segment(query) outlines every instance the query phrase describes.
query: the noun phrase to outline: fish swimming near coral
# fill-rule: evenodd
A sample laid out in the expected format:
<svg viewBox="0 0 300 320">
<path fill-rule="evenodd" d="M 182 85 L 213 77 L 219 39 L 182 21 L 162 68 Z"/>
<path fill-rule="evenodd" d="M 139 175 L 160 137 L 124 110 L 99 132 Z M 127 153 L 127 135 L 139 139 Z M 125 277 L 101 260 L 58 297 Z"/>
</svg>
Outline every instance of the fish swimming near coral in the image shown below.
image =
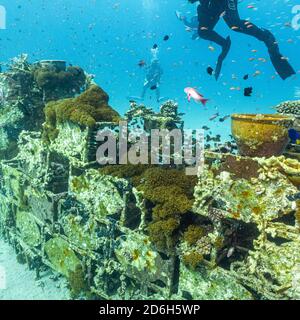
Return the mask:
<svg viewBox="0 0 300 320">
<path fill-rule="evenodd" d="M 281 103 L 275 107 L 275 109 L 278 113 L 287 114 L 291 114 L 299 116 L 300 114 L 300 110 L 299 106 L 300 104 L 300 100 L 294 100 L 290 101 L 286 101 Z"/>
<path fill-rule="evenodd" d="M 227 119 L 231 117 L 230 115 L 226 115 L 218 120 L 220 121 L 218 122 L 223 122 L 227 120 Z"/>
<path fill-rule="evenodd" d="M 214 69 L 213 68 L 209 66 L 207 69 L 207 73 L 210 75 L 212 75 L 214 71 Z"/>
<path fill-rule="evenodd" d="M 289 137 L 291 141 L 291 143 L 296 144 L 300 144 L 300 133 L 294 129 L 289 129 Z"/>
<path fill-rule="evenodd" d="M 209 118 L 209 121 L 213 121 L 214 120 L 218 117 L 219 117 L 220 113 L 219 115 L 219 112 L 218 112 L 214 114 Z"/>
<path fill-rule="evenodd" d="M 187 95 L 187 98 L 190 103 L 191 99 L 195 100 L 194 101 L 198 103 L 202 103 L 205 107 L 206 103 L 210 100 L 204 98 L 204 96 L 198 92 L 195 88 L 187 87 L 184 90 L 184 91 Z"/>
</svg>

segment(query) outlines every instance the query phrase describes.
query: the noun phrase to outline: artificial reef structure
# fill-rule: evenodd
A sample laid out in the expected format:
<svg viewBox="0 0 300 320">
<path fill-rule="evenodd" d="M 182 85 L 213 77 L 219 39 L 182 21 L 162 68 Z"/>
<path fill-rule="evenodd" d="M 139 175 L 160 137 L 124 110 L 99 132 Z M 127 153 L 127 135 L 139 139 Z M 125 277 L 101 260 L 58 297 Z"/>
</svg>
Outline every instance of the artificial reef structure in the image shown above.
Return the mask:
<svg viewBox="0 0 300 320">
<path fill-rule="evenodd" d="M 17 145 L 15 154 L 3 149 L 0 165 L 0 230 L 3 237 L 14 247 L 19 261 L 36 270 L 37 278 L 43 277 L 45 269 L 67 279 L 72 298 L 95 299 L 300 299 L 300 199 L 299 192 L 300 162 L 288 154 L 267 157 L 241 156 L 237 151 L 217 152 L 206 148 L 204 166 L 196 176 L 186 176 L 184 165 L 149 164 L 99 165 L 96 154 L 101 142 L 96 139 L 98 130 L 110 130 L 117 134 L 120 120 L 128 121 L 128 130 L 138 127 L 148 132 L 152 129 L 184 129 L 184 124 L 176 103 L 168 101 L 162 105 L 159 112 L 133 102 L 123 118 L 109 104 L 109 96 L 83 71 L 85 80 L 74 86 L 78 91 L 70 90 L 69 76 L 51 77 L 47 81 L 33 80 L 44 76 L 43 71 L 30 72 L 38 66 L 62 68 L 63 62 L 43 62 L 33 65 L 21 58 L 21 68 L 13 69 L 13 77 L 26 67 L 35 86 L 26 88 L 27 82 L 20 82 L 18 98 L 23 101 L 33 96 L 38 88 L 39 97 L 27 106 L 37 126 L 31 127 L 22 121 L 13 123 Z M 4 96 L 0 110 L 7 108 L 13 113 L 21 109 Z M 3 120 L 1 137 L 10 140 L 9 129 L 12 123 Z M 13 84 L 5 84 L 8 91 Z M 0 78 L 5 79 L 5 72 Z M 45 83 L 50 83 L 46 90 Z"/>
<path fill-rule="evenodd" d="M 5 72 L 0 72 L 0 158 L 13 158 L 18 152 L 17 146 L 18 136 L 22 130 L 36 131 L 40 130 L 44 121 L 44 108 L 47 103 L 54 100 L 74 97 L 88 87 L 92 80 L 92 76 L 86 74 L 82 68 L 75 66 L 67 65 L 65 61 L 56 61 L 48 60 L 38 62 L 33 64 L 28 61 L 28 56 L 24 54 L 13 59 L 7 64 L 3 64 L 6 68 Z"/>
</svg>

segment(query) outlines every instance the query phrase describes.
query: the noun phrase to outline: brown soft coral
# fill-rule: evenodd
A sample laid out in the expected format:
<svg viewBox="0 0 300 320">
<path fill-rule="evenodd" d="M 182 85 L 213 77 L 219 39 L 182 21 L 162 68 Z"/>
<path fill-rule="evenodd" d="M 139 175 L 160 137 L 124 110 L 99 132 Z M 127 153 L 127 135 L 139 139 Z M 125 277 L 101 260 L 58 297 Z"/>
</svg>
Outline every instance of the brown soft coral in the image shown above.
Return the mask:
<svg viewBox="0 0 300 320">
<path fill-rule="evenodd" d="M 152 221 L 149 225 L 148 229 L 150 238 L 160 251 L 168 251 L 173 250 L 179 238 L 181 221 L 182 216 L 191 210 L 194 201 L 193 194 L 194 187 L 197 181 L 197 177 L 186 176 L 184 170 L 156 166 L 144 165 L 132 166 L 134 165 L 122 165 L 118 166 L 109 166 L 100 170 L 101 173 L 113 175 L 123 178 L 129 179 L 136 188 L 142 192 L 146 200 L 153 204 L 152 208 Z"/>
<path fill-rule="evenodd" d="M 164 250 L 162 251 L 171 250 L 171 252 L 174 248 L 178 239 L 178 235 L 177 231 L 180 225 L 180 220 L 177 218 L 170 218 L 166 220 L 160 220 L 156 222 L 151 223 L 149 227 L 149 230 L 150 238 L 159 250 Z"/>
<path fill-rule="evenodd" d="M 171 216 L 183 214 L 190 210 L 193 204 L 193 200 L 188 198 L 181 188 L 175 185 L 167 187 L 161 186 L 151 189 L 153 190 L 147 188 L 147 182 L 146 185 L 140 188 L 144 190 L 144 194 L 147 199 L 156 204 L 156 206 L 153 210 L 153 220 L 163 219 Z"/>
<path fill-rule="evenodd" d="M 206 231 L 203 227 L 194 225 L 190 225 L 186 231 L 184 232 L 183 239 L 185 241 L 190 245 L 195 245 L 199 239 L 203 237 L 206 233 Z"/>
<path fill-rule="evenodd" d="M 189 267 L 193 269 L 197 269 L 196 268 L 203 260 L 203 255 L 197 252 L 192 252 L 183 256 L 183 262 Z"/>
<path fill-rule="evenodd" d="M 197 178 L 193 176 L 187 176 L 183 170 L 173 169 L 168 169 L 160 167 L 152 167 L 145 172 L 144 176 L 145 184 L 144 183 L 145 188 L 150 189 L 163 186 L 167 187 L 175 186 L 182 191 L 180 192 L 184 194 L 190 199 L 193 198 L 193 193 L 194 187 L 197 181 Z"/>
<path fill-rule="evenodd" d="M 57 128 L 56 129 L 58 123 L 62 123 L 68 121 L 79 124 L 79 125 L 91 128 L 95 126 L 96 122 L 117 122 L 120 118 L 118 113 L 108 105 L 108 95 L 99 87 L 94 85 L 78 97 L 73 99 L 66 99 L 55 102 L 48 103 L 44 110 L 46 119 L 46 122 L 44 128 L 44 137 L 47 141 L 55 139 L 58 133 Z"/>
<path fill-rule="evenodd" d="M 74 91 L 79 94 L 81 89 L 84 85 L 86 80 L 85 72 L 80 67 L 76 66 L 69 66 L 66 71 L 59 71 L 47 69 L 37 68 L 34 73 L 34 79 L 39 87 L 47 91 L 52 91 L 58 89 L 63 89 L 69 91 Z"/>
</svg>

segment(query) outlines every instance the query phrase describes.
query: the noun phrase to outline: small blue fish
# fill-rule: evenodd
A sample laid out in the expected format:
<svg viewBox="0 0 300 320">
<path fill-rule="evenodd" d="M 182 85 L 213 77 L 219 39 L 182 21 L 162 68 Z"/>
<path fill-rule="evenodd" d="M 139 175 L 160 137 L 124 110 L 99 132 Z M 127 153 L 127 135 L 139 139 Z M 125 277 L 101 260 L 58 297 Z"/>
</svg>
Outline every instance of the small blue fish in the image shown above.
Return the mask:
<svg viewBox="0 0 300 320">
<path fill-rule="evenodd" d="M 300 140 L 300 133 L 294 129 L 289 129 L 289 138 L 290 138 L 292 143 L 294 144 L 297 143 L 298 145 L 298 140 Z"/>
</svg>

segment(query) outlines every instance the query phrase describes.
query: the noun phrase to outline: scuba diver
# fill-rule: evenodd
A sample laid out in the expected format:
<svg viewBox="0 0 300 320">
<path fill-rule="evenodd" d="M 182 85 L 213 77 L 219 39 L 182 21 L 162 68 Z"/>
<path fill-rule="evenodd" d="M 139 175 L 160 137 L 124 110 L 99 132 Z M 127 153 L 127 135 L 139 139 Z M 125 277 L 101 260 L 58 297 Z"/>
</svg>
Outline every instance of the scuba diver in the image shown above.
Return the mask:
<svg viewBox="0 0 300 320">
<path fill-rule="evenodd" d="M 161 67 L 158 57 L 158 47 L 154 46 L 155 47 L 151 49 L 152 58 L 150 66 L 146 67 L 146 71 L 147 70 L 141 96 L 139 97 L 128 97 L 129 100 L 138 100 L 143 101 L 145 97 L 147 90 L 151 90 L 156 92 L 156 98 L 157 102 L 162 102 L 160 101 L 167 99 L 163 97 L 160 97 L 160 83 L 161 77 L 163 73 L 163 69 Z"/>
<path fill-rule="evenodd" d="M 229 36 L 226 39 L 213 30 L 222 16 L 226 23 L 232 30 L 252 36 L 261 41 L 264 42 L 267 48 L 273 65 L 279 75 L 284 80 L 296 73 L 295 71 L 286 59 L 282 55 L 279 50 L 279 47 L 273 34 L 268 30 L 261 28 L 246 20 L 242 20 L 239 15 L 238 8 L 238 0 L 187 0 L 192 3 L 200 2 L 198 9 L 198 18 L 199 24 L 198 28 L 199 36 L 203 39 L 211 41 L 222 47 L 222 51 L 218 59 L 214 77 L 218 80 L 221 71 L 222 65 L 229 52 L 231 45 L 231 40 Z"/>
<path fill-rule="evenodd" d="M 185 27 L 186 27 L 186 31 L 193 31 L 192 40 L 195 40 L 199 38 L 199 34 L 198 30 L 199 24 L 198 15 L 194 16 L 189 20 L 178 11 L 175 12 L 177 19 L 181 21 L 182 21 Z"/>
<path fill-rule="evenodd" d="M 154 59 L 153 61 L 152 59 L 151 65 L 147 68 L 147 72 L 142 92 L 141 97 L 142 100 L 144 100 L 145 94 L 148 89 L 157 91 L 156 92 L 157 103 L 158 102 L 160 102 L 162 98 L 160 96 L 160 87 L 159 89 L 160 84 L 160 80 L 163 73 L 163 71 L 161 67 L 158 59 Z"/>
</svg>

